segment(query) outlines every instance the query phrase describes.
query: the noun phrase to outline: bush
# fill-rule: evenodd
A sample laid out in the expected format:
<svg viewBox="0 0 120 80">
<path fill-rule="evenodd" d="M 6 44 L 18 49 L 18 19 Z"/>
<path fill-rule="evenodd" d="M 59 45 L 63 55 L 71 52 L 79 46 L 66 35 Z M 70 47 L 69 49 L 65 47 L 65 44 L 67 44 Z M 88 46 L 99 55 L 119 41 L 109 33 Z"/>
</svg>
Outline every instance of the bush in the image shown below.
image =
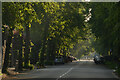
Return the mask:
<svg viewBox="0 0 120 80">
<path fill-rule="evenodd" d="M 38 69 L 41 68 L 45 68 L 44 64 L 43 64 L 40 62 L 36 62 L 36 66 Z"/>
<path fill-rule="evenodd" d="M 41 65 L 41 63 L 40 62 L 36 62 L 36 67 L 39 69 Z"/>
<path fill-rule="evenodd" d="M 32 70 L 33 68 L 34 70 L 34 65 L 32 64 L 28 64 L 30 65 L 24 65 L 24 67 L 23 68 Z"/>
<path fill-rule="evenodd" d="M 116 63 L 118 62 L 113 62 L 107 61 L 106 63 L 105 61 L 105 66 L 106 64 L 109 68 L 117 70 L 114 72 L 117 73 L 118 76 L 120 76 L 120 64 Z"/>
<path fill-rule="evenodd" d="M 54 65 L 54 61 L 50 60 L 51 61 L 45 61 L 45 65 Z"/>
<path fill-rule="evenodd" d="M 117 63 L 115 62 L 106 61 L 105 64 L 106 65 L 110 68 L 112 69 L 116 69 Z"/>
<path fill-rule="evenodd" d="M 119 77 L 120 75 L 120 65 L 116 71 L 118 74 Z"/>
<path fill-rule="evenodd" d="M 30 64 L 29 67 L 30 70 L 33 70 L 34 69 L 34 65 L 32 64 Z"/>
</svg>

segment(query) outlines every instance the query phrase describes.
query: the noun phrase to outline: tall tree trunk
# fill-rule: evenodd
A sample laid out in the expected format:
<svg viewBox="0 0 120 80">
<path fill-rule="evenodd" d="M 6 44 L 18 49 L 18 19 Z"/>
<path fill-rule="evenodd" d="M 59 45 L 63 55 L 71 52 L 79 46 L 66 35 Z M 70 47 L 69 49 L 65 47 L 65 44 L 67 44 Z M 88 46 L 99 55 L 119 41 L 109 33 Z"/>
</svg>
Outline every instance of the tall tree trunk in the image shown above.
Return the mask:
<svg viewBox="0 0 120 80">
<path fill-rule="evenodd" d="M 54 61 L 56 55 L 57 47 L 56 39 L 55 37 L 52 41 L 52 47 L 51 56 L 51 60 Z"/>
<path fill-rule="evenodd" d="M 47 45 L 47 54 L 46 59 L 47 57 L 47 62 L 51 61 L 50 60 L 51 48 L 52 48 L 51 45 L 51 40 L 48 40 Z"/>
<path fill-rule="evenodd" d="M 44 34 L 43 44 L 42 51 L 41 50 L 40 58 L 41 66 L 44 66 L 44 55 L 46 51 L 46 47 L 47 43 L 46 45 L 47 41 L 47 34 L 48 28 L 47 30 L 48 26 L 47 25 L 44 31 L 45 36 Z"/>
<path fill-rule="evenodd" d="M 57 55 L 53 54 L 56 52 L 55 48 L 56 50 L 55 43 L 54 39 L 51 40 L 48 40 L 47 47 L 47 62 L 52 61 L 54 61 L 54 57 Z"/>
<path fill-rule="evenodd" d="M 25 41 L 25 52 L 24 56 L 25 60 L 25 64 L 24 67 L 27 68 L 28 68 L 29 64 L 29 60 L 30 48 L 30 35 L 29 24 L 27 24 L 26 27 L 25 31 L 26 29 L 26 34 L 25 38 L 26 36 Z"/>
<path fill-rule="evenodd" d="M 40 56 L 41 67 L 42 66 L 44 66 L 44 56 L 46 51 L 47 39 L 48 32 L 49 24 L 49 20 L 47 16 L 47 13 L 45 16 L 46 25 L 44 31 L 43 46 L 42 49 Z"/>
<path fill-rule="evenodd" d="M 20 46 L 19 51 L 18 64 L 18 70 L 21 71 L 23 66 L 22 63 L 23 62 L 22 59 L 22 51 L 23 41 L 23 37 L 24 36 L 20 37 Z"/>
<path fill-rule="evenodd" d="M 9 65 L 9 59 L 10 47 L 12 39 L 12 30 L 10 33 L 11 35 L 8 35 L 8 37 L 6 43 L 6 49 L 5 54 L 4 61 L 2 69 L 2 73 L 7 73 L 8 63 Z"/>
</svg>

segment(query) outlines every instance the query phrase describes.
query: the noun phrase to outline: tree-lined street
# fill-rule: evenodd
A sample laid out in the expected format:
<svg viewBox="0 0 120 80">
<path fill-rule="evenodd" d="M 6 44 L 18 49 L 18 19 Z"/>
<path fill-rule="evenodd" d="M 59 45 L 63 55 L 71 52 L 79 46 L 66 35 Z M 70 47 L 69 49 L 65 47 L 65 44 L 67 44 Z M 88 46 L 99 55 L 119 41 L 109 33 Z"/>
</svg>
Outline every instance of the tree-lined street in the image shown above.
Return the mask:
<svg viewBox="0 0 120 80">
<path fill-rule="evenodd" d="M 60 78 L 70 79 L 71 77 L 71 79 L 74 78 L 87 78 L 85 79 L 94 78 L 92 79 L 97 78 L 95 79 L 104 78 L 102 79 L 107 78 L 111 80 L 114 78 L 117 80 L 118 77 L 113 73 L 113 70 L 109 69 L 102 65 L 97 65 L 91 60 L 92 61 L 88 60 L 82 60 L 80 61 L 75 61 L 71 63 L 68 63 L 64 65 L 63 65 L 47 66 L 47 68 L 41 69 L 37 69 L 30 71 L 30 72 L 19 75 L 17 77 L 22 80 L 23 79 L 29 80 L 32 79 L 38 79 L 42 78 L 40 79 L 45 78 L 46 80 L 46 78 L 50 79 L 48 78 L 52 78 L 56 80 L 60 80 Z"/>
<path fill-rule="evenodd" d="M 16 2 L 3 2 L 2 5 L 2 46 L 0 46 L 2 51 L 2 55 L 0 59 L 2 58 L 2 71 L 1 69 L 2 74 L 9 76 L 14 75 L 11 73 L 10 67 L 16 73 L 20 73 L 26 71 L 31 71 L 25 74 L 19 75 L 13 74 L 20 78 L 54 78 L 59 80 L 61 78 L 112 78 L 116 77 L 112 73 L 112 69 L 119 77 L 120 75 L 120 19 L 120 2 L 107 2 L 109 3 L 103 2 L 96 3 L 86 2 L 85 3 L 79 2 Z M 82 58 L 89 60 L 94 58 L 95 63 L 91 61 L 74 61 Z M 65 64 L 63 65 L 55 65 L 57 64 Z M 106 66 L 111 69 L 103 67 Z M 46 69 L 46 65 L 49 65 Z"/>
</svg>

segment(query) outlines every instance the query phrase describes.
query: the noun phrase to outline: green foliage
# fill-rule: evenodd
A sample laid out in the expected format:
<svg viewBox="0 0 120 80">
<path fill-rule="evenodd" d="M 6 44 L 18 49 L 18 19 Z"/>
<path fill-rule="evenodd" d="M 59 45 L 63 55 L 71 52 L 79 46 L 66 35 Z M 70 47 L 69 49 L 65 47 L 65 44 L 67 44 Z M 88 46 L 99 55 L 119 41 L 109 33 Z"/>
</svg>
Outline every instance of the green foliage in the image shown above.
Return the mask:
<svg viewBox="0 0 120 80">
<path fill-rule="evenodd" d="M 36 66 L 39 70 L 39 68 L 44 68 L 46 66 L 42 65 L 43 64 L 39 61 L 37 63 L 36 61 Z"/>
<path fill-rule="evenodd" d="M 32 65 L 27 66 L 29 65 L 24 65 L 24 67 L 22 68 L 33 70 L 34 69 L 34 65 L 30 64 Z"/>
<path fill-rule="evenodd" d="M 31 39 L 27 42 L 29 45 L 26 46 L 28 50 L 30 48 L 30 44 L 34 48 L 30 49 L 32 50 L 30 56 L 31 62 L 33 59 L 36 60 L 31 63 L 34 63 L 39 62 L 38 65 L 43 66 L 44 62 L 43 64 L 44 60 L 46 64 L 53 64 L 54 58 L 59 55 L 67 56 L 71 54 L 72 53 L 71 49 L 74 49 L 76 45 L 81 51 L 80 55 L 81 54 L 86 53 L 90 51 L 91 47 L 91 43 L 92 39 L 91 30 L 90 31 L 89 26 L 85 21 L 86 10 L 84 4 L 85 3 L 69 3 L 63 2 L 59 3 L 55 2 L 42 2 L 34 3 L 28 2 L 24 3 L 16 2 L 13 2 L 9 3 L 3 3 L 3 25 L 7 25 L 14 29 L 19 30 L 22 35 L 25 31 L 25 29 L 29 29 L 25 32 L 30 34 L 30 37 L 26 36 Z M 77 44 L 79 43 L 80 45 L 78 46 Z M 75 54 L 79 52 L 77 50 L 77 52 Z M 29 42 L 30 41 L 32 43 L 29 43 Z M 6 11 L 7 9 L 8 11 L 8 12 Z M 29 56 L 28 54 L 27 58 Z M 29 50 L 28 53 L 29 55 Z M 9 8 L 8 6 L 9 4 Z M 29 31 L 30 28 L 30 32 Z"/>
<path fill-rule="evenodd" d="M 105 64 L 107 66 L 112 69 L 117 69 L 115 68 L 119 65 L 115 62 L 106 61 Z"/>
<path fill-rule="evenodd" d="M 51 59 L 49 60 L 53 61 L 55 56 L 60 55 L 65 55 L 65 56 L 70 54 L 69 50 L 71 49 L 69 48 L 74 48 L 72 47 L 80 41 L 78 40 L 81 40 L 87 38 L 86 34 L 90 33 L 86 31 L 88 31 L 88 27 L 86 27 L 84 21 L 85 17 L 84 14 L 85 10 L 83 4 L 81 3 L 62 3 L 50 2 L 52 3 L 46 2 L 48 3 L 37 3 L 40 4 L 36 6 L 36 10 L 41 14 L 37 17 L 43 16 L 42 19 L 42 24 L 40 24 L 32 23 L 31 32 L 31 38 L 33 41 L 33 43 L 38 44 L 39 40 L 40 41 L 39 45 L 41 46 L 39 50 L 42 52 L 40 53 L 42 56 L 41 57 L 45 56 L 45 59 Z M 43 42 L 45 42 L 45 47 L 44 49 Z M 43 48 L 44 50 L 42 50 Z M 43 52 L 41 51 L 45 51 Z M 43 55 L 41 54 L 45 54 Z M 38 35 L 39 34 L 41 35 Z"/>
<path fill-rule="evenodd" d="M 19 2 L 3 2 L 2 5 L 2 15 L 3 19 L 2 22 L 3 20 L 2 24 L 4 29 L 6 27 L 3 25 L 7 25 L 8 29 L 7 34 L 8 32 L 11 39 L 13 36 L 13 30 L 15 30 L 19 31 L 19 35 L 21 36 L 23 35 L 23 31 L 24 33 L 26 28 L 26 40 L 25 45 L 28 45 L 24 47 L 26 48 L 24 54 L 25 54 L 24 58 L 25 56 L 25 62 L 24 66 L 25 68 L 29 68 L 32 69 L 32 65 L 30 68 L 30 65 L 28 63 L 29 55 L 28 55 L 30 51 L 29 52 L 30 46 L 29 40 L 30 42 L 29 33 L 29 29 L 31 26 L 32 21 L 34 21 L 40 23 L 41 23 L 41 21 L 39 18 L 38 20 L 37 13 L 34 8 L 34 4 L 37 4 L 35 3 L 27 2 L 23 3 Z M 6 56 L 8 53 L 8 57 L 4 58 L 7 60 L 5 60 L 6 62 L 4 63 L 8 63 L 9 53 L 10 52 L 6 52 L 5 54 Z M 7 64 L 3 65 L 6 67 L 2 70 L 4 71 L 8 69 L 5 68 L 7 68 Z M 10 47 L 8 44 L 8 48 L 5 50 L 10 51 Z M 7 41 L 11 44 L 12 40 Z"/>
<path fill-rule="evenodd" d="M 116 71 L 118 74 L 119 77 L 120 75 L 120 65 Z"/>
<path fill-rule="evenodd" d="M 0 77 L 1 75 L 2 77 L 2 73 L 1 72 L 2 72 L 0 68 Z"/>
<path fill-rule="evenodd" d="M 116 70 L 115 72 L 116 72 L 119 77 L 120 75 L 120 65 L 118 63 L 111 61 L 113 62 L 108 61 L 104 63 L 106 64 L 105 65 L 110 68 Z"/>
<path fill-rule="evenodd" d="M 42 64 L 40 62 L 36 62 L 36 66 L 38 67 Z"/>
<path fill-rule="evenodd" d="M 45 65 L 54 65 L 54 61 L 51 60 L 49 61 L 46 60 L 44 61 Z"/>
<path fill-rule="evenodd" d="M 118 35 L 120 31 L 119 32 L 120 27 L 119 22 L 120 24 L 120 20 L 118 19 L 120 11 L 119 1 L 118 3 L 113 2 L 111 3 L 91 3 L 89 4 L 89 8 L 91 8 L 92 9 L 91 14 L 91 18 L 89 22 L 90 24 L 90 28 L 91 28 L 93 33 L 95 34 L 96 38 L 96 40 L 94 44 L 93 44 L 95 47 L 96 51 L 104 55 L 108 55 L 108 50 L 109 52 L 111 48 L 112 52 L 112 55 L 119 55 L 119 47 L 120 47 L 119 45 L 120 43 Z"/>
<path fill-rule="evenodd" d="M 3 2 L 2 5 L 2 11 L 3 17 L 2 15 L 3 19 L 2 21 L 3 23 L 1 24 L 6 25 L 8 25 L 10 28 L 22 31 L 26 26 L 25 25 L 26 23 L 29 24 L 29 28 L 30 26 L 29 22 L 30 24 L 33 20 L 40 23 L 40 19 L 37 18 L 37 13 L 34 9 L 34 7 L 33 7 L 35 3 L 28 2 L 24 3 L 16 2 Z"/>
<path fill-rule="evenodd" d="M 34 69 L 34 65 L 32 64 L 30 64 L 29 67 L 30 70 L 33 70 Z"/>
</svg>

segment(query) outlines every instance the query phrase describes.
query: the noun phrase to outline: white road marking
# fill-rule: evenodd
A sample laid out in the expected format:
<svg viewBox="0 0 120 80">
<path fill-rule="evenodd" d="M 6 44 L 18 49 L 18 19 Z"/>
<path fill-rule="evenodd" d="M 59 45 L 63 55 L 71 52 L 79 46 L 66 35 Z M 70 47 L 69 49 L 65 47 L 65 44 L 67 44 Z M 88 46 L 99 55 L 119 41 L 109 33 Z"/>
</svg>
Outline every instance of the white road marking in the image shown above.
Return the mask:
<svg viewBox="0 0 120 80">
<path fill-rule="evenodd" d="M 58 80 L 70 72 L 73 68 L 70 68 L 68 71 L 63 74 L 58 78 L 55 80 Z"/>
</svg>

